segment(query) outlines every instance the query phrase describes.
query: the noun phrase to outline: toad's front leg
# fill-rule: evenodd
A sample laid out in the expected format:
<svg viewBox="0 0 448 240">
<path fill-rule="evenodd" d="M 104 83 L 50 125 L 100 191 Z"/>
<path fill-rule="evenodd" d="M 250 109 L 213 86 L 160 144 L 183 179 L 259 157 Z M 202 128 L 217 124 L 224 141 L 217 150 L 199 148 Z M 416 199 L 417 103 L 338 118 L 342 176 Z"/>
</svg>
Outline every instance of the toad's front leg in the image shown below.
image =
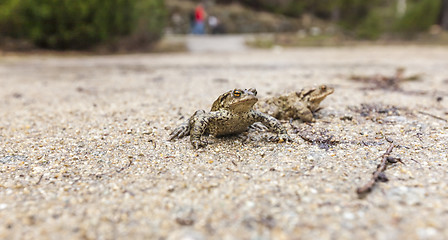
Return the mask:
<svg viewBox="0 0 448 240">
<path fill-rule="evenodd" d="M 202 141 L 201 138 L 208 126 L 210 118 L 209 114 L 202 110 L 199 110 L 195 112 L 195 113 L 190 119 L 189 123 L 190 127 L 190 141 L 194 148 L 197 149 L 206 145 L 206 142 Z"/>
<path fill-rule="evenodd" d="M 304 122 L 312 122 L 316 121 L 314 119 L 313 113 L 305 104 L 301 104 L 296 106 L 295 106 L 297 114 L 296 118 L 298 118 Z"/>
<path fill-rule="evenodd" d="M 288 134 L 286 130 L 277 119 L 267 114 L 256 111 L 252 111 L 251 114 L 254 117 L 255 121 L 261 122 L 264 126 L 265 125 L 270 131 L 278 133 L 276 138 L 280 141 L 292 141 L 291 137 Z"/>
<path fill-rule="evenodd" d="M 190 125 L 189 123 L 190 119 L 188 119 L 188 120 L 184 122 L 173 130 L 170 134 L 169 139 L 167 140 L 171 141 L 176 138 L 179 139 L 189 135 L 190 133 Z"/>
</svg>

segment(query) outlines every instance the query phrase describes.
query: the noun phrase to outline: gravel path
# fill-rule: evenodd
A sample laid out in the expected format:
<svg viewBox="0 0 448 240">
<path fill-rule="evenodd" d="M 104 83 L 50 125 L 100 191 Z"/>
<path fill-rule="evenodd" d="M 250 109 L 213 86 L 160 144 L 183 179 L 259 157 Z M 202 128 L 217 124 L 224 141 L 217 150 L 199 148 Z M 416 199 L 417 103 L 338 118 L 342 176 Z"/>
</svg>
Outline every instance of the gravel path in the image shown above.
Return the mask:
<svg viewBox="0 0 448 240">
<path fill-rule="evenodd" d="M 268 51 L 249 51 L 242 53 L 200 53 L 79 57 L 32 56 L 28 57 L 0 56 L 0 239 L 448 239 L 448 157 L 448 47 L 405 47 L 310 48 Z M 317 122 L 310 124 L 283 122 L 295 143 L 275 143 L 265 140 L 269 133 L 255 132 L 227 138 L 209 138 L 210 145 L 198 151 L 193 150 L 187 138 L 172 142 L 166 141 L 170 130 L 198 109 L 209 109 L 214 100 L 223 92 L 238 87 L 257 87 L 260 98 L 321 83 L 332 85 L 336 91 L 322 103 L 323 109 L 317 113 Z M 422 81 L 402 82 L 400 91 L 373 89 L 368 84 L 349 80 L 350 75 L 393 74 L 397 67 L 406 67 L 406 75 L 423 73 Z M 397 144 L 390 156 L 399 157 L 403 162 L 389 165 L 385 173 L 390 182 L 381 182 L 364 198 L 359 198 L 354 190 L 368 181 L 389 145 L 386 138 Z M 304 141 L 299 135 L 305 135 L 317 141 Z"/>
<path fill-rule="evenodd" d="M 246 35 L 237 34 L 239 35 L 188 35 L 185 40 L 186 48 L 187 46 L 188 51 L 196 53 L 207 52 L 242 52 L 248 49 L 245 44 L 246 39 Z"/>
</svg>

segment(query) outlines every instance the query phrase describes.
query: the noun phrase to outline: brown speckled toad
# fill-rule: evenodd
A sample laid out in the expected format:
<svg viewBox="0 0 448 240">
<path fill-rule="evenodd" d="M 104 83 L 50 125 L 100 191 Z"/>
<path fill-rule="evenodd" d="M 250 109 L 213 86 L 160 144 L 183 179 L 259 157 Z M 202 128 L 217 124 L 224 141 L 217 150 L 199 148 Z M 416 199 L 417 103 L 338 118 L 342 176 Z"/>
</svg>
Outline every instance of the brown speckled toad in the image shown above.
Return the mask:
<svg viewBox="0 0 448 240">
<path fill-rule="evenodd" d="M 180 138 L 190 135 L 191 144 L 196 149 L 207 144 L 201 140 L 201 136 L 209 134 L 217 136 L 236 134 L 246 131 L 250 125 L 256 122 L 260 122 L 270 130 L 277 133 L 276 139 L 280 142 L 287 141 L 292 141 L 284 128 L 277 119 L 267 114 L 253 110 L 253 105 L 259 100 L 256 96 L 257 92 L 254 88 L 249 89 L 237 89 L 229 91 L 221 95 L 213 104 L 210 113 L 203 110 L 198 110 L 185 122 L 178 127 L 174 129 L 170 136 L 169 140 Z"/>
<path fill-rule="evenodd" d="M 294 92 L 276 97 L 269 98 L 263 101 L 260 101 L 255 107 L 256 110 L 267 113 L 272 116 L 278 119 L 300 119 L 305 122 L 314 122 L 313 113 L 319 109 L 319 105 L 326 97 L 334 92 L 334 89 L 325 85 L 321 85 L 317 87 L 307 88 L 302 89 L 300 92 Z"/>
</svg>

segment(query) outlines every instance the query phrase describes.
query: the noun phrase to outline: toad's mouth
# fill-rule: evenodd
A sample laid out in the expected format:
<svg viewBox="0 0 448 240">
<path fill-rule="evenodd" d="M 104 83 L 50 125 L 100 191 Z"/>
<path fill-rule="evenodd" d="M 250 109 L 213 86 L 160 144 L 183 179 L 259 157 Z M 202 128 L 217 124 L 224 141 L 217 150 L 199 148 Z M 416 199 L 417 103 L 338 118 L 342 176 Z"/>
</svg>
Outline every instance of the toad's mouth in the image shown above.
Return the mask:
<svg viewBox="0 0 448 240">
<path fill-rule="evenodd" d="M 240 111 L 245 110 L 247 110 L 253 107 L 253 105 L 259 100 L 256 98 L 250 98 L 246 99 L 242 99 L 237 102 L 234 103 L 230 105 L 230 108 L 234 110 Z"/>
<path fill-rule="evenodd" d="M 319 94 L 320 95 L 312 96 L 310 97 L 310 101 L 314 101 L 319 100 L 321 101 L 326 97 L 334 92 L 334 90 L 328 90 L 327 92 Z"/>
<path fill-rule="evenodd" d="M 242 99 L 236 102 L 231 104 L 233 106 L 242 105 L 242 104 L 246 105 L 247 103 L 251 103 L 255 104 L 258 100 L 257 98 L 248 98 L 246 99 Z"/>
</svg>

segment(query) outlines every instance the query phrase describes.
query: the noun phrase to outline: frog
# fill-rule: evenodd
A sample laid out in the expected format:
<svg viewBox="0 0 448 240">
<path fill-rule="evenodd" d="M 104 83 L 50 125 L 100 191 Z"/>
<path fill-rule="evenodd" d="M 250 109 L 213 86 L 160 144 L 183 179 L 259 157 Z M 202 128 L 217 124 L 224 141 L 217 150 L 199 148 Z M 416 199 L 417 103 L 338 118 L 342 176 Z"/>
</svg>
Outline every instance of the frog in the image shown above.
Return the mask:
<svg viewBox="0 0 448 240">
<path fill-rule="evenodd" d="M 278 134 L 270 139 L 280 142 L 292 141 L 286 130 L 277 119 L 267 114 L 253 109 L 254 104 L 258 101 L 256 88 L 245 89 L 235 88 L 224 93 L 217 98 L 212 105 L 211 110 L 207 112 L 203 110 L 198 110 L 187 120 L 173 130 L 170 134 L 168 140 L 180 139 L 190 135 L 190 141 L 194 149 L 206 146 L 207 142 L 202 140 L 202 136 L 209 135 L 219 137 L 229 135 L 236 135 L 241 133 L 247 131 L 250 126 L 255 123 L 261 123 L 269 130 Z"/>
<path fill-rule="evenodd" d="M 304 122 L 315 122 L 314 115 L 312 114 L 320 109 L 319 105 L 325 98 L 334 92 L 334 88 L 324 85 L 320 85 L 316 87 L 308 87 L 304 88 L 298 92 L 290 92 L 282 95 L 261 100 L 255 107 L 256 110 L 266 113 L 280 120 L 293 120 L 298 119 Z"/>
</svg>

